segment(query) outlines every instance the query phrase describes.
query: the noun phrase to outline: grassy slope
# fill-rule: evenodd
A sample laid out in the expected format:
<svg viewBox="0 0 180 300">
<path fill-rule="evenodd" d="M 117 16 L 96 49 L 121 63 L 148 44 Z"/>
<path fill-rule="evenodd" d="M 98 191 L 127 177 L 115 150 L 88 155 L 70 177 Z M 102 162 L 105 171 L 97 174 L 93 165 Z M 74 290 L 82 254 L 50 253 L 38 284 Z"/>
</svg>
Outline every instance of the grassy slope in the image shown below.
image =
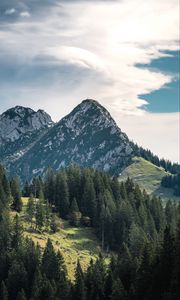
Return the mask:
<svg viewBox="0 0 180 300">
<path fill-rule="evenodd" d="M 159 196 L 163 199 L 165 200 L 170 199 L 178 200 L 179 198 L 174 196 L 172 190 L 170 189 L 164 188 L 160 186 L 161 180 L 163 176 L 168 175 L 168 174 L 163 168 L 159 167 L 158 167 L 142 158 L 138 157 L 134 157 L 133 159 L 133 163 L 124 170 L 120 176 L 120 180 L 125 180 L 128 176 L 133 179 L 136 183 L 138 183 L 141 188 L 146 190 L 149 194 L 154 194 Z"/>
<path fill-rule="evenodd" d="M 23 209 L 20 215 L 25 231 L 25 235 L 32 238 L 34 242 L 38 243 L 42 249 L 45 247 L 48 237 L 50 238 L 53 243 L 55 249 L 60 250 L 64 257 L 67 268 L 69 278 L 73 281 L 75 268 L 77 263 L 77 259 L 79 258 L 83 270 L 86 270 L 88 266 L 91 259 L 96 259 L 100 251 L 101 251 L 99 243 L 91 228 L 78 228 L 70 226 L 67 221 L 61 220 L 57 217 L 59 220 L 60 228 L 58 232 L 54 234 L 49 233 L 45 232 L 39 233 L 35 230 L 34 232 L 29 229 L 29 225 L 25 218 L 25 212 L 28 198 L 22 198 L 23 202 Z"/>
</svg>

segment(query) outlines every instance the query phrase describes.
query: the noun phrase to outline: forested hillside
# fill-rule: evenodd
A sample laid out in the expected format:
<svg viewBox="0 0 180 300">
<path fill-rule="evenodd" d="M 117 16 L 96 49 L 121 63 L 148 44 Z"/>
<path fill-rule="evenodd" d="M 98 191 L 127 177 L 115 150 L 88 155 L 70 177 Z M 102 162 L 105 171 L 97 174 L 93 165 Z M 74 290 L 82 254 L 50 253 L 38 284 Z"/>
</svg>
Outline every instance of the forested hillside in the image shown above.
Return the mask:
<svg viewBox="0 0 180 300">
<path fill-rule="evenodd" d="M 134 234 L 136 235 L 137 241 L 137 247 L 140 254 L 146 241 L 150 241 L 156 239 L 163 231 L 166 225 L 166 220 L 160 199 L 156 197 L 150 198 L 144 189 L 143 193 L 137 184 L 134 184 L 132 180 L 128 178 L 125 182 L 119 182 L 117 177 L 112 178 L 105 173 L 91 169 L 83 169 L 77 166 L 70 166 L 55 173 L 49 168 L 44 179 L 39 178 L 35 178 L 30 186 L 26 185 L 24 191 L 25 197 L 32 193 L 36 197 L 45 198 L 56 210 L 61 218 L 68 219 L 74 224 L 84 224 L 93 227 L 97 235 L 101 242 L 104 249 L 118 250 L 124 242 L 129 244 L 134 243 Z M 172 213 L 170 222 L 175 222 L 177 213 L 176 204 L 170 204 Z"/>
<path fill-rule="evenodd" d="M 70 281 L 67 275 L 67 267 L 64 262 L 63 254 L 54 250 L 51 240 L 48 240 L 44 250 L 30 240 L 24 237 L 24 231 L 19 214 L 22 208 L 22 203 L 20 190 L 17 178 L 8 181 L 4 169 L 0 168 L 0 250 L 0 299 L 21 300 L 29 299 L 33 300 L 46 298 L 54 300 L 69 299 L 89 300 L 122 299 L 130 300 L 141 299 L 175 300 L 180 298 L 180 226 L 179 219 L 180 209 L 178 204 L 168 202 L 164 209 L 159 198 L 151 198 L 129 179 L 125 182 L 119 183 L 117 178 L 110 178 L 107 174 L 90 169 L 81 169 L 75 165 L 54 174 L 50 168 L 44 179 L 35 178 L 31 184 L 26 184 L 23 193 L 29 197 L 27 208 L 29 212 L 29 226 L 40 234 L 41 232 L 58 230 L 56 223 L 53 219 L 56 214 L 77 226 L 88 227 L 94 229 L 103 249 L 109 252 L 111 257 L 110 264 L 106 264 L 101 253 L 96 261 L 91 261 L 87 271 L 83 272 L 81 266 L 81 259 L 77 257 L 76 269 L 74 282 Z M 110 249 L 114 250 L 114 254 L 110 253 Z"/>
<path fill-rule="evenodd" d="M 162 186 L 166 188 L 172 188 L 174 192 L 175 197 L 176 196 L 180 196 L 180 173 L 178 174 L 172 175 L 168 175 L 163 177 L 161 183 Z"/>
</svg>

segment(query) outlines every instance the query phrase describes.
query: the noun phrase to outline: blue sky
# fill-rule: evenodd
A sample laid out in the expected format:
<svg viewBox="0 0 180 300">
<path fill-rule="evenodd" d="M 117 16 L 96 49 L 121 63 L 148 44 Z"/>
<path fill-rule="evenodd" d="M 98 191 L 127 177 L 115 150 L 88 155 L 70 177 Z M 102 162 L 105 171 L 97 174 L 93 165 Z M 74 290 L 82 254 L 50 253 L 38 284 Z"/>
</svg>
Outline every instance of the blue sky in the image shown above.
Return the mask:
<svg viewBox="0 0 180 300">
<path fill-rule="evenodd" d="M 178 51 L 166 51 L 165 54 L 169 55 L 169 56 L 158 59 L 153 60 L 149 65 L 140 65 L 139 63 L 139 67 L 149 68 L 162 72 L 164 72 L 172 75 L 174 78 L 171 82 L 160 89 L 156 91 L 151 92 L 150 94 L 142 95 L 141 96 L 142 99 L 146 99 L 148 102 L 148 106 L 144 107 L 149 111 L 155 113 L 166 113 L 179 112 L 180 110 L 180 79 L 179 75 L 180 67 L 180 62 L 179 58 L 180 52 Z"/>
<path fill-rule="evenodd" d="M 92 98 L 97 100 L 108 109 L 120 127 L 128 134 L 130 138 L 144 147 L 149 148 L 158 155 L 175 161 L 179 160 L 178 135 L 179 128 L 178 103 L 178 83 L 177 79 L 178 67 L 177 55 L 179 48 L 178 40 L 179 36 L 179 0 L 173 0 L 135 0 L 65 0 L 0 0 L 0 113 L 13 106 L 18 105 L 28 106 L 36 110 L 40 108 L 45 109 L 57 121 L 72 110 L 74 106 L 87 98 Z"/>
</svg>

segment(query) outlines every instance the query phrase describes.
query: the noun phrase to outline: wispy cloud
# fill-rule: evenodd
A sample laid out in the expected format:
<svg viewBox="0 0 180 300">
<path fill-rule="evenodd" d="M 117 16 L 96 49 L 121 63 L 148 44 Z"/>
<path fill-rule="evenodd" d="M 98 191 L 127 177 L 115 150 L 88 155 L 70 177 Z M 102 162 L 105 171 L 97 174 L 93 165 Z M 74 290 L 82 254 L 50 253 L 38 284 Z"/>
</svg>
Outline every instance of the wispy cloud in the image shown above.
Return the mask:
<svg viewBox="0 0 180 300">
<path fill-rule="evenodd" d="M 21 13 L 20 11 L 20 16 L 23 17 L 30 17 L 30 13 L 27 11 L 22 11 Z"/>
<path fill-rule="evenodd" d="M 106 1 L 84 1 L 80 0 L 74 1 L 47 0 L 27 1 L 2 0 L 0 6 L 2 12 L 13 7 L 19 13 L 10 20 L 11 15 L 2 18 L 0 25 L 0 60 L 4 62 L 2 72 L 7 79 L 0 82 L 0 98 L 5 102 L 16 97 L 20 104 L 32 106 L 40 105 L 50 111 L 56 119 L 60 118 L 82 99 L 89 97 L 97 99 L 109 109 L 113 114 L 141 116 L 148 113 L 142 109 L 147 102 L 138 96 L 149 93 L 162 87 L 173 80 L 173 75 L 138 67 L 137 64 L 148 64 L 154 59 L 165 56 L 163 50 L 178 50 L 178 0 L 154 0 L 146 1 L 142 0 Z M 52 98 L 54 103 L 56 109 L 52 109 Z"/>
<path fill-rule="evenodd" d="M 11 15 L 15 13 L 16 11 L 16 9 L 15 8 L 12 8 L 5 10 L 5 15 Z"/>
</svg>

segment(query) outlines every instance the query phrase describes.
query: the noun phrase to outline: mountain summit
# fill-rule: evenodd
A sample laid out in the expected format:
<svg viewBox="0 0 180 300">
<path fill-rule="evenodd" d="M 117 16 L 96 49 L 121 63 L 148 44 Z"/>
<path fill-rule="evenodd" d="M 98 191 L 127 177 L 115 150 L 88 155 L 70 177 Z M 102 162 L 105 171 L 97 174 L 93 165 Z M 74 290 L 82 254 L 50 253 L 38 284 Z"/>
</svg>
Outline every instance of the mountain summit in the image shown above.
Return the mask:
<svg viewBox="0 0 180 300">
<path fill-rule="evenodd" d="M 35 175 L 40 175 L 46 170 L 48 166 L 52 166 L 56 170 L 64 166 L 72 164 L 78 164 L 85 167 L 92 167 L 110 172 L 112 174 L 116 174 L 120 173 L 122 169 L 130 163 L 133 154 L 133 150 L 127 136 L 120 130 L 111 116 L 108 111 L 95 100 L 87 99 L 77 106 L 72 112 L 57 123 L 44 135 L 19 159 L 12 164 L 11 169 L 13 173 L 17 170 L 20 175 L 27 179 L 31 178 Z"/>
<path fill-rule="evenodd" d="M 31 132 L 52 126 L 53 123 L 50 116 L 44 111 L 43 110 L 39 110 L 36 112 L 30 108 L 26 108 L 21 106 L 17 106 L 15 107 L 10 109 L 5 112 L 1 115 L 0 116 L 0 143 L 2 144 L 6 142 L 14 142 L 14 141 L 19 139 L 22 135 L 26 133 Z"/>
<path fill-rule="evenodd" d="M 54 124 L 51 118 L 45 111 L 41 110 L 35 111 L 30 108 L 20 106 L 16 106 L 8 110 L 1 115 L 0 116 L 0 160 L 7 166 L 11 165 L 11 163 L 23 156 L 26 151 L 30 149 L 39 138 L 41 136 Z"/>
</svg>

